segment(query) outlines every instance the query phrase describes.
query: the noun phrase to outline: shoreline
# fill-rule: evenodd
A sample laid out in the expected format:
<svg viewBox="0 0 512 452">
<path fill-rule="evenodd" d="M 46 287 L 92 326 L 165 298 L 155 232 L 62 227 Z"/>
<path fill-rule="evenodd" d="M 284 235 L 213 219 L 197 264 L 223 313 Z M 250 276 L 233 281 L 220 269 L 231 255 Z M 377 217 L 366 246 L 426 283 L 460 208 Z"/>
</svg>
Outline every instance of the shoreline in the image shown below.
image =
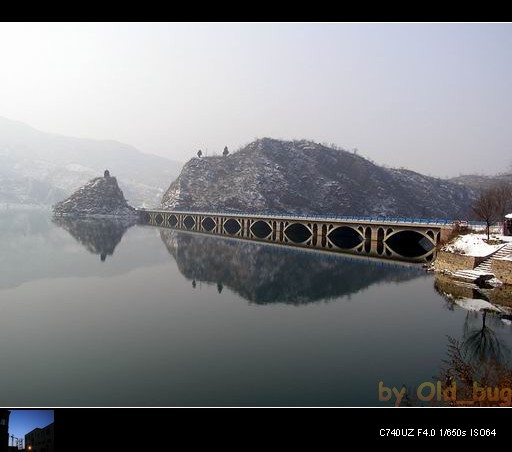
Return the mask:
<svg viewBox="0 0 512 452">
<path fill-rule="evenodd" d="M 478 310 L 488 310 L 493 309 L 484 302 L 488 302 L 499 309 L 502 315 L 509 317 L 512 313 L 512 237 L 495 235 L 488 242 L 483 234 L 459 234 L 437 251 L 436 258 L 428 270 L 434 272 L 436 280 L 435 284 L 436 288 L 443 296 L 463 302 L 470 299 L 483 301 Z"/>
</svg>

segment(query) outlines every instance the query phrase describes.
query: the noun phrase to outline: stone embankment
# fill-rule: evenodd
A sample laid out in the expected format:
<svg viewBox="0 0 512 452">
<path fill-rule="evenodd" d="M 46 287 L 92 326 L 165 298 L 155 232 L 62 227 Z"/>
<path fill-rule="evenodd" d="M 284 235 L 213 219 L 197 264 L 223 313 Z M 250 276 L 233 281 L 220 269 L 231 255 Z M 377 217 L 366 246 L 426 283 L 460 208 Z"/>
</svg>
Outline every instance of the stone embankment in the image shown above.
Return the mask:
<svg viewBox="0 0 512 452">
<path fill-rule="evenodd" d="M 494 286 L 503 284 L 512 285 L 512 241 L 504 241 L 505 237 L 497 237 L 493 240 L 488 242 L 483 234 L 468 234 L 457 237 L 438 252 L 434 266 L 434 270 L 461 281 L 479 284 L 489 283 Z"/>
</svg>

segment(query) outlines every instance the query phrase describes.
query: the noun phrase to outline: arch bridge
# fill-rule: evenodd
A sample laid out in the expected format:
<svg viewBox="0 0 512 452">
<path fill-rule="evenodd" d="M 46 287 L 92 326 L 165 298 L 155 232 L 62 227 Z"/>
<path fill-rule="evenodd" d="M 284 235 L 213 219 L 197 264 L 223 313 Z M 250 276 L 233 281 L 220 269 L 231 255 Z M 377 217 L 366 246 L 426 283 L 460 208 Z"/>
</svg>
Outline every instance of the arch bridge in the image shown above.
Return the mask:
<svg viewBox="0 0 512 452">
<path fill-rule="evenodd" d="M 392 217 L 312 216 L 218 212 L 175 211 L 152 209 L 139 209 L 140 219 L 143 224 L 255 240 L 335 251 L 342 251 L 375 256 L 422 262 L 433 260 L 436 246 L 448 236 L 456 224 L 448 220 L 429 220 Z"/>
</svg>

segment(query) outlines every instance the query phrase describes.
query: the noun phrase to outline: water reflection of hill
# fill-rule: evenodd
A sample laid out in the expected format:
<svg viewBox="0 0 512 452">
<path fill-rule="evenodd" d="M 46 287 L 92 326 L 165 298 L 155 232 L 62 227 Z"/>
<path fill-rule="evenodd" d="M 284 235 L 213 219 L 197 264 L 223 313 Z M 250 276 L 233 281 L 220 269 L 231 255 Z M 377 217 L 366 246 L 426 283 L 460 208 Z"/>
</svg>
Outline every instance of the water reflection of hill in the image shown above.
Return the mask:
<svg viewBox="0 0 512 452">
<path fill-rule="evenodd" d="M 113 255 L 115 248 L 118 245 L 127 229 L 136 224 L 136 220 L 132 218 L 91 218 L 55 217 L 51 220 L 56 224 L 64 229 L 68 232 L 91 253 L 100 255 L 100 259 L 104 261 L 107 255 Z"/>
<path fill-rule="evenodd" d="M 326 301 L 358 292 L 369 286 L 377 283 L 408 280 L 425 275 L 424 271 L 416 266 L 406 266 L 389 261 L 385 262 L 377 260 L 363 259 L 346 255 L 307 251 L 246 241 L 161 229 L 160 235 L 170 254 L 174 257 L 181 273 L 195 285 L 197 281 L 216 284 L 220 291 L 223 286 L 227 286 L 246 299 L 257 304 L 275 303 L 304 304 L 322 300 Z"/>
<path fill-rule="evenodd" d="M 96 256 L 101 249 L 108 249 L 107 245 L 89 243 L 96 255 L 89 253 L 77 237 L 82 237 L 82 232 L 77 232 L 77 236 L 70 234 L 67 228 L 57 226 L 52 220 L 51 212 L 46 210 L 0 210 L 0 290 L 15 287 L 28 282 L 48 278 L 85 277 L 107 277 L 131 271 L 136 268 L 160 264 L 168 261 L 169 257 L 158 238 L 158 230 L 134 227 L 125 232 L 130 237 L 121 244 L 114 237 L 115 258 L 108 258 L 105 266 Z M 91 237 L 98 234 L 94 232 L 90 232 Z"/>
</svg>

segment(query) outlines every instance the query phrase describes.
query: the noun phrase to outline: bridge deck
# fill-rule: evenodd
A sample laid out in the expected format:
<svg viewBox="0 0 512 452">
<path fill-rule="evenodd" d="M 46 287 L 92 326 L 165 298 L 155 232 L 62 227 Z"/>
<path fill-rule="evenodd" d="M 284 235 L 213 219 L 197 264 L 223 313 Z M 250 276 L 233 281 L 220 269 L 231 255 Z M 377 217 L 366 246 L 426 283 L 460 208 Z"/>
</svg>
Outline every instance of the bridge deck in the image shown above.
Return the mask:
<svg viewBox="0 0 512 452">
<path fill-rule="evenodd" d="M 481 227 L 486 225 L 482 222 L 453 220 L 447 219 L 430 219 L 399 217 L 389 217 L 347 216 L 311 215 L 269 213 L 263 212 L 256 212 L 252 213 L 231 211 L 227 212 L 192 211 L 156 209 L 142 209 L 136 209 L 140 212 L 144 212 L 187 215 L 216 216 L 244 218 L 272 219 L 279 220 L 321 221 L 324 222 L 349 223 L 371 224 L 374 225 L 379 224 L 407 226 L 441 227 L 444 226 L 452 228 L 455 224 L 460 223 L 470 226 L 474 226 Z"/>
</svg>

